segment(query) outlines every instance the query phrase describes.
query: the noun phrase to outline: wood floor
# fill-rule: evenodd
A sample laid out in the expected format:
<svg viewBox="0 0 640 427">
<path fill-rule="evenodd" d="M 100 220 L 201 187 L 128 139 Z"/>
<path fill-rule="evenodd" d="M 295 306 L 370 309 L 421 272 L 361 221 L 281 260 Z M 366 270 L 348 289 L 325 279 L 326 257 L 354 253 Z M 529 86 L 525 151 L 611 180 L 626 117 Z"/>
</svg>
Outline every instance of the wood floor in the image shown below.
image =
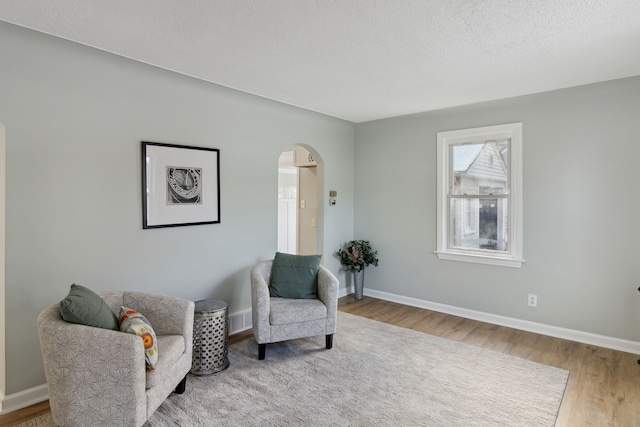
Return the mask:
<svg viewBox="0 0 640 427">
<path fill-rule="evenodd" d="M 571 372 L 555 427 L 595 426 L 600 427 L 640 427 L 640 366 L 637 362 L 638 355 L 621 352 L 517 330 L 367 297 L 357 302 L 351 295 L 339 299 L 339 310 L 411 329 L 564 369 Z M 49 412 L 48 402 L 44 402 L 0 417 L 0 426 L 12 426 Z M 252 336 L 249 330 L 230 337 L 230 345 Z"/>
</svg>

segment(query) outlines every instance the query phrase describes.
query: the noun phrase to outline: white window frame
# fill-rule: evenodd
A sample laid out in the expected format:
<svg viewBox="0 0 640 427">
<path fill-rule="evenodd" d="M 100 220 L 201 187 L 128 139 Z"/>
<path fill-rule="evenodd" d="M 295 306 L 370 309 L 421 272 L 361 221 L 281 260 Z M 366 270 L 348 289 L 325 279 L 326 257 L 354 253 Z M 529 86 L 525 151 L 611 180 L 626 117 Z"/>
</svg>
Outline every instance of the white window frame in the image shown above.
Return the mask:
<svg viewBox="0 0 640 427">
<path fill-rule="evenodd" d="M 437 132 L 437 246 L 436 253 L 439 259 L 469 262 L 501 266 L 520 268 L 523 262 L 523 206 L 522 171 L 522 122 L 500 125 L 441 132 Z M 450 146 L 466 143 L 476 143 L 507 138 L 511 140 L 509 155 L 509 178 L 510 198 L 509 221 L 509 235 L 510 253 L 505 254 L 450 248 L 449 219 L 450 213 L 449 192 L 453 184 L 450 180 L 453 175 L 450 170 L 453 166 L 453 161 L 450 157 Z"/>
</svg>

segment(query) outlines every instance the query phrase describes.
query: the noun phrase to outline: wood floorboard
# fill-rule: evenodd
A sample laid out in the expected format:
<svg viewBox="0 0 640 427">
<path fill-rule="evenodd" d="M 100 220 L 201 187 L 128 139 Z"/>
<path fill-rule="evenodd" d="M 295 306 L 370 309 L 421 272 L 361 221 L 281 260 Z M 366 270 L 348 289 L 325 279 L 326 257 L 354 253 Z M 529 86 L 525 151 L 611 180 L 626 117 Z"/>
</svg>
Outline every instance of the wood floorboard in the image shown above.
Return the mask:
<svg viewBox="0 0 640 427">
<path fill-rule="evenodd" d="M 10 427 L 40 416 L 50 412 L 49 402 L 47 400 L 20 410 L 16 411 L 0 416 L 0 427 Z"/>
<path fill-rule="evenodd" d="M 637 363 L 638 355 L 626 353 L 472 320 L 368 297 L 357 302 L 351 295 L 339 299 L 339 310 L 361 316 L 495 351 L 568 370 L 570 375 L 555 427 L 593 426 L 598 427 L 640 427 L 640 367 Z M 24 409 L 0 416 L 0 427 L 15 425 L 50 411 L 47 401 Z M 251 330 L 230 336 L 230 344 L 242 341 L 252 336 Z"/>
<path fill-rule="evenodd" d="M 444 331 L 441 335 L 441 337 L 449 339 L 456 341 L 461 341 L 474 330 L 477 326 L 477 322 L 469 319 L 459 318 L 453 320 L 452 318 L 450 327 L 448 331 Z"/>
</svg>

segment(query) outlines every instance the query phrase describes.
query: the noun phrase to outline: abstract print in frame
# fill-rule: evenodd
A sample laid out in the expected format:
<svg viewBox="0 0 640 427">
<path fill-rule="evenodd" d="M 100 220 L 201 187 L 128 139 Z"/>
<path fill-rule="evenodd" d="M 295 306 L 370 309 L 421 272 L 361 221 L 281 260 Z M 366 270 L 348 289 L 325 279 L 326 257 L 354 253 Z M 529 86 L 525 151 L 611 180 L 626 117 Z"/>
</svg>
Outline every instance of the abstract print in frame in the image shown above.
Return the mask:
<svg viewBox="0 0 640 427">
<path fill-rule="evenodd" d="M 207 224 L 220 223 L 220 162 L 219 149 L 142 141 L 142 181 L 143 229 Z"/>
</svg>

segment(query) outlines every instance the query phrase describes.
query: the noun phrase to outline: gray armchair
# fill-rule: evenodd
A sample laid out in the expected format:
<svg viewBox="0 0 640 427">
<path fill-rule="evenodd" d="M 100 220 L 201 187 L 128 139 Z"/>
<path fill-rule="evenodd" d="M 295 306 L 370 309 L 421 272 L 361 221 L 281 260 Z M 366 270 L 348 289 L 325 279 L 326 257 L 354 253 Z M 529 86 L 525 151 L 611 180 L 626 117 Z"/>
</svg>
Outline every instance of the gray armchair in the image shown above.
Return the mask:
<svg viewBox="0 0 640 427">
<path fill-rule="evenodd" d="M 141 338 L 133 334 L 66 322 L 61 317 L 59 304 L 54 304 L 45 308 L 38 317 L 37 323 L 49 393 L 49 399 L 53 418 L 57 426 L 141 426 L 173 391 L 180 393 L 184 391 L 187 373 L 191 370 L 194 309 L 194 303 L 185 299 L 139 292 L 110 292 L 98 293 L 116 314 L 122 305 L 133 308 L 143 314 L 152 325 L 157 336 L 158 348 L 158 361 L 154 370 L 146 371 L 144 346 Z"/>
<path fill-rule="evenodd" d="M 338 289 L 339 283 L 335 276 L 324 266 L 319 266 L 317 278 L 318 292 L 318 299 L 295 299 L 270 297 L 269 288 L 271 277 L 272 259 L 258 264 L 251 270 L 252 302 L 252 327 L 255 338 L 259 345 L 259 359 L 264 360 L 266 353 L 266 344 L 305 337 L 326 335 L 326 348 L 331 350 L 333 343 L 333 335 L 336 330 Z"/>
</svg>

